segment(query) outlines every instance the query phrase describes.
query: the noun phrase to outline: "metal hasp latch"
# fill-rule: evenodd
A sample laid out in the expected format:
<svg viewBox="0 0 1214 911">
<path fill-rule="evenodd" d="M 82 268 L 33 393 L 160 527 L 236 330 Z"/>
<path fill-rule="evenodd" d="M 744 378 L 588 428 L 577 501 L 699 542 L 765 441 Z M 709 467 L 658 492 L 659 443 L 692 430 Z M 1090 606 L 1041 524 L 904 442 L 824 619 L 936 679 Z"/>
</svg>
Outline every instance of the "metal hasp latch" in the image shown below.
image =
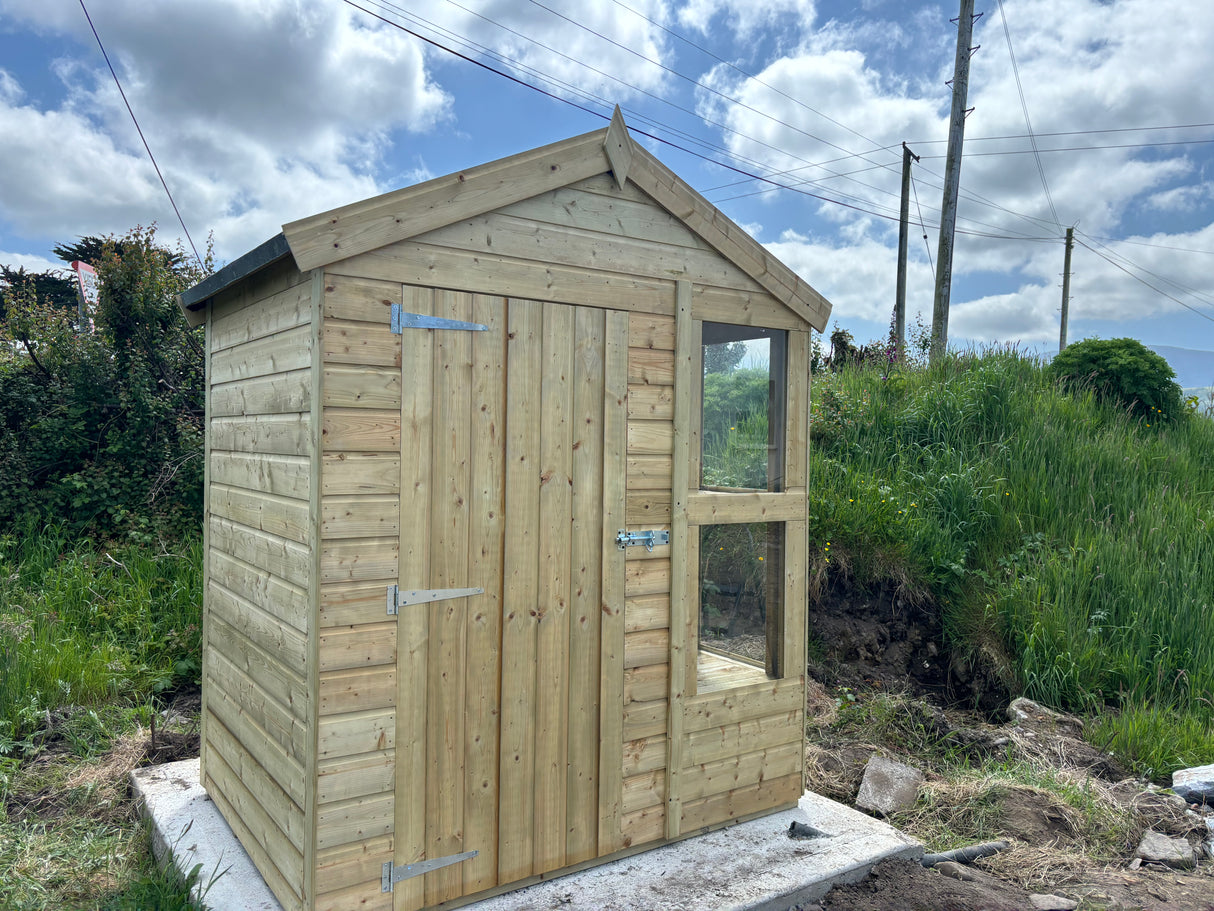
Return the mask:
<svg viewBox="0 0 1214 911">
<path fill-rule="evenodd" d="M 467 597 L 484 593 L 484 588 L 470 588 L 427 590 L 402 590 L 396 585 L 387 586 L 387 614 L 391 616 L 399 615 L 399 607 L 462 597 Z"/>
<path fill-rule="evenodd" d="M 620 529 L 615 540 L 620 550 L 630 546 L 644 545 L 648 551 L 652 551 L 655 545 L 669 544 L 670 534 L 668 530 L 651 530 L 635 532 L 628 532 Z"/>
<path fill-rule="evenodd" d="M 405 312 L 400 304 L 391 304 L 391 332 L 398 334 L 402 334 L 404 328 L 437 329 L 451 329 L 473 331 L 487 331 L 487 326 L 480 324 L 438 317 Z"/>
<path fill-rule="evenodd" d="M 454 855 L 402 865 L 398 867 L 389 862 L 382 864 L 381 883 L 381 892 L 386 893 L 393 892 L 393 885 L 406 879 L 414 877 L 476 857 L 479 852 L 475 850 Z"/>
</svg>

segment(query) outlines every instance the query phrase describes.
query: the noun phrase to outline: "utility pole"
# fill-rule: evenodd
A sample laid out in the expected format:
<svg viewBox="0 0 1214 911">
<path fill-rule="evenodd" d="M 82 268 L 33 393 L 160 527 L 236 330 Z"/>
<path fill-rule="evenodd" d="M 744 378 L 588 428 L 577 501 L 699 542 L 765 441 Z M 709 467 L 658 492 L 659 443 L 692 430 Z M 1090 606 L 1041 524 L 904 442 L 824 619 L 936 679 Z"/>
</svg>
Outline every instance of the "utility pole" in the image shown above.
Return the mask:
<svg viewBox="0 0 1214 911">
<path fill-rule="evenodd" d="M 1062 295 L 1059 353 L 1067 346 L 1067 339 L 1069 296 L 1074 227 L 1068 227 L 1066 233 Z"/>
<path fill-rule="evenodd" d="M 914 155 L 903 141 L 900 219 L 895 310 L 895 329 L 896 353 L 900 360 L 905 349 L 906 297 L 907 264 L 909 223 L 909 199 L 911 170 L 911 158 L 919 162 L 919 156 Z"/>
<path fill-rule="evenodd" d="M 968 83 L 969 67 L 974 16 L 974 0 L 961 0 L 956 51 L 950 128 L 948 141 L 937 264 L 937 278 L 934 298 L 930 362 L 935 365 L 947 350 L 949 309 L 954 238 Z"/>
</svg>

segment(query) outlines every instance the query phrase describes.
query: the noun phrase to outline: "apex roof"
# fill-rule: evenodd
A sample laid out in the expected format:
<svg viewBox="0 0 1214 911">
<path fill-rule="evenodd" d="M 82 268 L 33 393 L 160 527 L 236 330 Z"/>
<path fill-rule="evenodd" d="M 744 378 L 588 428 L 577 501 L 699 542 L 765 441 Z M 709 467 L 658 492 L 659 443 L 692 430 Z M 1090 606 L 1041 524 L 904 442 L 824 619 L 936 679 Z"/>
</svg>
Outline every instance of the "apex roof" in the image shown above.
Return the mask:
<svg viewBox="0 0 1214 911">
<path fill-rule="evenodd" d="M 284 232 L 223 268 L 178 298 L 192 324 L 204 320 L 206 302 L 224 289 L 290 254 L 301 271 L 307 271 L 417 236 L 604 173 L 611 173 L 619 188 L 631 182 L 819 332 L 825 329 L 832 308 L 829 302 L 696 191 L 631 138 L 618 107 L 609 127 L 301 219 L 282 226 Z"/>
</svg>

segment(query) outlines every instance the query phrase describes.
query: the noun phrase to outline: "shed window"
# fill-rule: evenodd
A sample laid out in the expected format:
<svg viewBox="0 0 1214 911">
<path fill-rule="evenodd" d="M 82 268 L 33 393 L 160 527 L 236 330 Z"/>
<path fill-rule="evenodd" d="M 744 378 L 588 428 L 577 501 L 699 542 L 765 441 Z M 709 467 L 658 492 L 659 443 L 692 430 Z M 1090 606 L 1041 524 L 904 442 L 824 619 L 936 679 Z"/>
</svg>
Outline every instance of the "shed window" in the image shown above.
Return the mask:
<svg viewBox="0 0 1214 911">
<path fill-rule="evenodd" d="M 701 489 L 780 491 L 783 486 L 787 334 L 784 330 L 706 322 L 702 323 L 702 340 Z"/>
<path fill-rule="evenodd" d="M 780 676 L 779 657 L 781 653 L 784 585 L 784 523 L 743 523 L 700 526 L 699 568 L 700 590 L 699 642 L 702 660 L 713 666 L 712 656 L 729 659 L 755 669 L 755 675 Z"/>
</svg>

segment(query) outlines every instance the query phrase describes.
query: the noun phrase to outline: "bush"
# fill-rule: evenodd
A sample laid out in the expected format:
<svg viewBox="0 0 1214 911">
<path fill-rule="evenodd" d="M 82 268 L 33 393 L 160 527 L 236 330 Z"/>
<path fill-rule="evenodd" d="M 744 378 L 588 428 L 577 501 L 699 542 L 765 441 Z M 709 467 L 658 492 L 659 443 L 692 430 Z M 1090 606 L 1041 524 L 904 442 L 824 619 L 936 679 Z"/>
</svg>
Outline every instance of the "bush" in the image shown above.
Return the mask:
<svg viewBox="0 0 1214 911">
<path fill-rule="evenodd" d="M 1051 373 L 1058 379 L 1090 387 L 1101 401 L 1127 408 L 1132 413 L 1149 421 L 1160 419 L 1172 421 L 1184 414 L 1182 391 L 1176 382 L 1174 372 L 1165 359 L 1132 338 L 1110 340 L 1090 339 L 1069 346 L 1057 355 L 1051 365 Z"/>
<path fill-rule="evenodd" d="M 58 523 L 74 533 L 150 540 L 155 534 L 192 532 L 201 521 L 203 384 L 202 331 L 188 327 L 173 297 L 206 274 L 178 253 L 157 245 L 154 230 L 136 228 L 121 239 L 89 240 L 62 250 L 65 256 L 86 248 L 97 266 L 101 294 L 90 326 L 78 326 L 76 313 L 40 291 L 37 282 L 10 277 L 3 289 L 4 311 L 0 318 L 0 461 L 8 469 L 0 475 L 0 532 L 30 523 Z"/>
</svg>

